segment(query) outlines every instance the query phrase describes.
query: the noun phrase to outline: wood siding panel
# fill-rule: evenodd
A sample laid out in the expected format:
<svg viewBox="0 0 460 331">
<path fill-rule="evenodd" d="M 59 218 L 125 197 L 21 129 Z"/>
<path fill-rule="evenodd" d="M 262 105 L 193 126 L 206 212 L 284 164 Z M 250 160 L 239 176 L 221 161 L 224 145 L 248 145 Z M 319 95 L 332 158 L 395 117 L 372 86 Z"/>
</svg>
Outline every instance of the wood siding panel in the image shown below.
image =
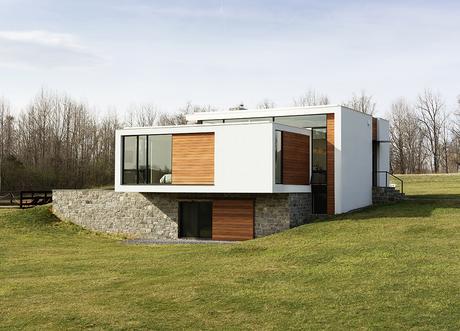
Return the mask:
<svg viewBox="0 0 460 331">
<path fill-rule="evenodd" d="M 335 125 L 334 114 L 327 114 L 327 147 L 326 151 L 327 157 L 327 214 L 331 215 L 335 214 L 335 143 L 334 139 L 335 129 Z"/>
<path fill-rule="evenodd" d="M 377 118 L 372 118 L 372 140 L 375 141 L 377 140 L 377 127 L 378 125 Z"/>
<path fill-rule="evenodd" d="M 310 173 L 309 136 L 283 131 L 282 134 L 282 180 L 283 184 L 298 185 L 309 185 L 310 179 Z"/>
<path fill-rule="evenodd" d="M 172 184 L 187 184 L 210 185 L 214 184 L 214 133 L 195 133 L 191 134 L 174 134 L 172 138 Z"/>
<path fill-rule="evenodd" d="M 212 225 L 212 240 L 229 240 L 233 241 L 240 240 L 248 240 L 254 238 L 254 200 L 228 200 L 222 199 L 222 200 L 213 200 Z"/>
</svg>

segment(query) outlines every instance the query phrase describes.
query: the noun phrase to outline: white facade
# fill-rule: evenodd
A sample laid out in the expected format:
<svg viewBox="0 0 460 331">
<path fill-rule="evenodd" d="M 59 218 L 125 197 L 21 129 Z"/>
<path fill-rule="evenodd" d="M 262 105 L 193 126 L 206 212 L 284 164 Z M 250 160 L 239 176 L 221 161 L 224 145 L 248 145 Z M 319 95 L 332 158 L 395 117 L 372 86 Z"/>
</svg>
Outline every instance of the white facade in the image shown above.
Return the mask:
<svg viewBox="0 0 460 331">
<path fill-rule="evenodd" d="M 323 106 L 284 108 L 265 110 L 242 110 L 219 112 L 206 112 L 187 115 L 189 125 L 170 127 L 132 128 L 116 131 L 116 168 L 115 185 L 116 191 L 127 192 L 176 192 L 199 193 L 285 193 L 311 192 L 311 185 L 285 185 L 275 184 L 275 155 L 274 151 L 276 130 L 288 131 L 311 136 L 311 130 L 274 123 L 270 121 L 212 124 L 201 124 L 205 121 L 269 118 L 289 116 L 334 114 L 334 181 L 335 213 L 341 213 L 367 206 L 372 204 L 373 166 L 373 143 L 376 144 L 376 171 L 389 171 L 389 128 L 388 121 L 377 118 L 377 141 L 373 142 L 372 137 L 373 118 L 369 115 L 361 113 L 340 105 Z M 215 132 L 215 160 L 214 185 L 121 185 L 121 135 L 177 134 L 182 133 L 201 133 L 204 132 Z M 386 186 L 384 173 L 377 175 L 377 185 Z M 310 150 L 312 144 L 310 139 Z"/>
<path fill-rule="evenodd" d="M 372 204 L 372 117 L 346 108 L 342 108 L 341 112 L 336 114 L 336 128 L 340 126 L 340 130 L 336 130 L 335 156 L 336 160 L 335 165 L 336 214 L 359 208 Z"/>
<path fill-rule="evenodd" d="M 269 122 L 256 122 L 252 123 L 213 124 L 205 125 L 194 125 L 167 127 L 133 128 L 117 130 L 116 141 L 115 190 L 119 192 L 154 192 L 197 193 L 249 193 L 310 192 L 312 188 L 308 185 L 283 185 L 275 184 L 275 159 L 274 146 L 276 130 L 292 132 L 309 136 L 310 130 L 297 128 Z M 122 136 L 141 135 L 196 133 L 210 133 L 214 133 L 214 185 L 173 185 L 152 184 L 122 185 L 121 180 L 122 169 L 121 146 Z"/>
</svg>

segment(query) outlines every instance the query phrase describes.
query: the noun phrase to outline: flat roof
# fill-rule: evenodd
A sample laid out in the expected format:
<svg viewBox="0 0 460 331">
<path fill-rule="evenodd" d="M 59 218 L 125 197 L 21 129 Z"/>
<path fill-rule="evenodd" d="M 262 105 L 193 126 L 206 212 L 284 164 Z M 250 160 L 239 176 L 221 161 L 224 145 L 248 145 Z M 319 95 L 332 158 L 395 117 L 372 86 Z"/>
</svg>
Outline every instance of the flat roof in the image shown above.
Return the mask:
<svg viewBox="0 0 460 331">
<path fill-rule="evenodd" d="M 338 104 L 332 104 L 330 105 L 325 105 L 302 107 L 285 107 L 265 109 L 232 110 L 212 112 L 198 112 L 186 115 L 186 121 L 193 122 L 207 120 L 233 119 L 270 117 L 284 116 L 307 115 L 315 115 L 331 113 L 343 108 L 360 113 L 365 116 L 372 116 L 355 110 L 351 108 Z"/>
<path fill-rule="evenodd" d="M 127 127 L 120 129 L 116 129 L 117 133 L 124 135 L 140 135 L 157 133 L 155 134 L 168 134 L 194 132 L 211 132 L 215 130 L 208 128 L 219 127 L 253 126 L 260 125 L 270 125 L 279 130 L 305 134 L 311 131 L 309 129 L 301 128 L 294 126 L 273 122 L 269 120 L 264 121 L 244 122 L 220 123 L 192 124 L 181 125 L 163 126 L 135 127 Z"/>
</svg>

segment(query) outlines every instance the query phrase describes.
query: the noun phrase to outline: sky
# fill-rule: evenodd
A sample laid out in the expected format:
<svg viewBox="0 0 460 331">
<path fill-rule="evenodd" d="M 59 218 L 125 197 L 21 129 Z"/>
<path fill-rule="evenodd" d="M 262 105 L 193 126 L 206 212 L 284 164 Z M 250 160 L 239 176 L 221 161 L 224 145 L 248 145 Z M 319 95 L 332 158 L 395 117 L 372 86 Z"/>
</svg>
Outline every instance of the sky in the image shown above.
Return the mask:
<svg viewBox="0 0 460 331">
<path fill-rule="evenodd" d="M 331 103 L 342 103 L 364 90 L 375 99 L 378 115 L 385 116 L 392 102 L 402 96 L 413 102 L 426 87 L 440 92 L 446 100 L 447 107 L 453 109 L 460 89 L 460 1 L 366 1 L 234 0 L 147 1 L 143 0 L 0 0 L 0 96 L 9 100 L 15 110 L 25 107 L 42 87 L 66 93 L 100 111 L 116 108 L 119 113 L 136 104 L 151 103 L 163 111 L 172 112 L 190 102 L 225 110 L 240 103 L 252 108 L 268 97 L 278 106 L 291 106 L 294 99 L 310 89 L 328 95 Z"/>
</svg>

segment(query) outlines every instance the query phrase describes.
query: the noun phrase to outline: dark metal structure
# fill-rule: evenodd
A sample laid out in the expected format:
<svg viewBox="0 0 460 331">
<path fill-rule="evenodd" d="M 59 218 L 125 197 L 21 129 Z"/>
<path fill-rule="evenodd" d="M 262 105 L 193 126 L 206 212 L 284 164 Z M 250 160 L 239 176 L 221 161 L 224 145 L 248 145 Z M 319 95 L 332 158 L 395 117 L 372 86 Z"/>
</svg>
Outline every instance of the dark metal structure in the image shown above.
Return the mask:
<svg viewBox="0 0 460 331">
<path fill-rule="evenodd" d="M 20 194 L 19 204 L 20 208 L 31 207 L 39 205 L 47 204 L 52 202 L 52 191 L 21 191 Z"/>
</svg>

